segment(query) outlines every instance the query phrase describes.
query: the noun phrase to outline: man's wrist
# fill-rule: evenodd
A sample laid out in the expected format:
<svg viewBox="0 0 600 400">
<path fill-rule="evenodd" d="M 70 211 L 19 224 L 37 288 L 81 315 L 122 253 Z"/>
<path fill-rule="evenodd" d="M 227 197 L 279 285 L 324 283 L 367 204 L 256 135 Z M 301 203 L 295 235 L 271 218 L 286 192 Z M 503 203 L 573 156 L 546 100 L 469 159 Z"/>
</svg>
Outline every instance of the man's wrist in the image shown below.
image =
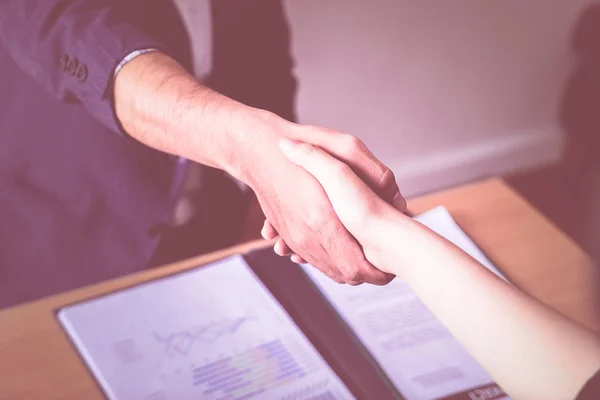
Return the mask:
<svg viewBox="0 0 600 400">
<path fill-rule="evenodd" d="M 115 79 L 115 109 L 118 117 L 128 134 L 139 141 L 153 148 L 190 159 L 209 166 L 223 169 L 229 172 L 236 170 L 239 143 L 243 143 L 244 130 L 238 121 L 244 119 L 243 115 L 252 113 L 251 108 L 217 93 L 205 86 L 190 75 L 174 60 L 161 52 L 151 52 L 137 57 L 125 65 L 119 72 Z"/>
<path fill-rule="evenodd" d="M 265 150 L 272 147 L 274 151 L 278 151 L 278 139 L 293 124 L 270 112 L 264 110 L 251 107 L 235 102 L 228 101 L 223 104 L 216 105 L 211 112 L 222 125 L 225 120 L 221 134 L 221 151 L 218 161 L 219 167 L 237 179 L 253 187 L 255 181 L 261 179 L 257 161 L 265 158 Z M 275 157 L 277 153 L 270 155 Z"/>
<path fill-rule="evenodd" d="M 252 186 L 253 182 L 261 178 L 256 168 L 259 161 L 268 157 L 275 157 L 279 137 L 292 129 L 295 125 L 270 112 L 247 106 L 214 91 L 199 82 L 168 56 L 159 52 L 150 52 L 135 58 L 121 69 L 115 79 L 115 109 L 118 117 L 128 134 L 142 143 L 159 150 L 187 158 L 206 165 L 224 170 L 236 178 Z"/>
</svg>

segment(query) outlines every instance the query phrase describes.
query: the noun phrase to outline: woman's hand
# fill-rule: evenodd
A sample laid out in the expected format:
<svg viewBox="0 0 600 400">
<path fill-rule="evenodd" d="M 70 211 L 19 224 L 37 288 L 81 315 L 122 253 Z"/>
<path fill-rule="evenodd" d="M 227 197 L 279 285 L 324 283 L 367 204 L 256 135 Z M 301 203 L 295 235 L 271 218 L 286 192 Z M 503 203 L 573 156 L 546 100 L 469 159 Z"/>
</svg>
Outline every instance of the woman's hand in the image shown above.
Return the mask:
<svg viewBox="0 0 600 400">
<path fill-rule="evenodd" d="M 400 213 L 378 195 L 345 163 L 337 159 L 318 147 L 311 144 L 293 141 L 289 139 L 280 139 L 280 147 L 285 156 L 293 163 L 303 168 L 313 176 L 321 185 L 325 191 L 338 217 L 347 230 L 356 238 L 363 247 L 366 258 L 372 262 L 377 259 L 378 245 L 373 239 L 379 235 L 373 233 L 377 228 L 377 221 L 385 218 L 394 214 L 399 215 Z"/>
<path fill-rule="evenodd" d="M 296 140 L 316 146 L 350 167 L 363 182 L 381 198 L 403 214 L 406 210 L 406 203 L 397 186 L 393 172 L 374 156 L 359 138 L 329 129 L 307 126 L 297 126 L 302 130 L 292 135 L 284 135 L 289 139 Z M 273 221 L 267 218 L 261 231 L 261 235 L 268 240 L 276 239 L 274 246 L 275 253 L 281 256 L 291 256 L 291 260 L 297 263 L 306 263 L 304 259 L 295 253 L 291 249 L 274 226 Z M 347 282 L 354 285 L 359 282 Z"/>
<path fill-rule="evenodd" d="M 302 167 L 320 182 L 342 224 L 361 243 L 366 259 L 382 271 L 396 274 L 406 282 L 422 301 L 513 399 L 574 399 L 579 390 L 600 367 L 600 341 L 597 334 L 565 317 L 499 278 L 457 247 L 423 226 L 404 216 L 383 200 L 364 183 L 347 165 L 316 146 L 281 139 L 280 147 L 290 161 Z"/>
</svg>

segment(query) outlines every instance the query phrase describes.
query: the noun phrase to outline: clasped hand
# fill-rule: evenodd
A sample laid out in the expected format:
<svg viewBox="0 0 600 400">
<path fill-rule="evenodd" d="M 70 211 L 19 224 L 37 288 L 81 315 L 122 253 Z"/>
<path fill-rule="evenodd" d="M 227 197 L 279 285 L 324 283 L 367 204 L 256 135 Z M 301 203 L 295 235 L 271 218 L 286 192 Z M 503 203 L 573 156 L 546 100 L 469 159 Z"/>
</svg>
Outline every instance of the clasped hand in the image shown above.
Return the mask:
<svg viewBox="0 0 600 400">
<path fill-rule="evenodd" d="M 387 208 L 405 212 L 406 203 L 398 188 L 392 171 L 376 159 L 360 140 L 352 136 L 321 128 L 297 126 L 303 130 L 301 134 L 280 138 L 278 152 L 294 171 L 275 173 L 273 177 L 285 175 L 294 179 L 291 183 L 287 177 L 289 191 L 276 190 L 270 196 L 263 191 L 254 189 L 267 218 L 261 232 L 263 238 L 271 240 L 275 239 L 274 251 L 281 256 L 291 256 L 292 261 L 300 263 L 309 262 L 337 282 L 354 285 L 365 283 L 384 285 L 390 282 L 394 276 L 376 268 L 365 255 L 371 251 L 368 240 L 369 222 L 381 210 Z M 285 209 L 286 204 L 294 204 L 296 210 Z"/>
</svg>

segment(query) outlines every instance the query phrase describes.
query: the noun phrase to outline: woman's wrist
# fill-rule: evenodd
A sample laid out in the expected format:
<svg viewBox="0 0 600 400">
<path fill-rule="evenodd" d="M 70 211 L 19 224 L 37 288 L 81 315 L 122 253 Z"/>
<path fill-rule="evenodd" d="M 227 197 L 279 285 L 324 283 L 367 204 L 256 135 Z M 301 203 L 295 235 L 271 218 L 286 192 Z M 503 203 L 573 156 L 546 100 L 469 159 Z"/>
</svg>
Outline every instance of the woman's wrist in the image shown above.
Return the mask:
<svg viewBox="0 0 600 400">
<path fill-rule="evenodd" d="M 410 283 L 417 268 L 426 268 L 428 256 L 444 253 L 452 254 L 450 250 L 453 246 L 428 228 L 410 217 L 397 211 L 390 207 L 389 209 L 374 218 L 369 234 L 371 239 L 365 246 L 362 242 L 366 257 L 373 265 L 382 270 L 395 275 Z"/>
<path fill-rule="evenodd" d="M 369 216 L 364 225 L 365 228 L 357 238 L 362 246 L 366 257 L 369 262 L 382 271 L 394 274 L 398 276 L 402 276 L 403 272 L 401 267 L 403 263 L 402 259 L 408 254 L 410 244 L 407 238 L 410 238 L 415 230 L 415 221 L 386 204 L 386 207 L 382 210 Z"/>
</svg>

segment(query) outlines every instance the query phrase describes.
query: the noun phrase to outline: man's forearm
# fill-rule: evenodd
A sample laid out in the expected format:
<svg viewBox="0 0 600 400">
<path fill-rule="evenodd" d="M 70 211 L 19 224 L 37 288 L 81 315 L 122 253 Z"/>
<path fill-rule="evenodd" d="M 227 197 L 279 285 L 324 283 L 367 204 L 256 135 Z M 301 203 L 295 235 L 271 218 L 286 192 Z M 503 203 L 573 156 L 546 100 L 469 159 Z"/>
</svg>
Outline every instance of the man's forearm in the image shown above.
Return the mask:
<svg viewBox="0 0 600 400">
<path fill-rule="evenodd" d="M 368 282 L 382 284 L 389 282 L 390 276 L 381 272 L 365 261 L 358 243 L 342 226 L 321 186 L 305 171 L 288 161 L 278 148 L 279 140 L 284 137 L 295 140 L 306 139 L 321 147 L 335 149 L 342 153 L 347 163 L 368 178 L 370 184 L 390 201 L 398 191 L 395 181 L 386 178 L 394 177 L 356 138 L 323 128 L 292 123 L 272 113 L 247 106 L 214 92 L 201 84 L 169 57 L 158 52 L 150 52 L 134 58 L 120 70 L 115 79 L 115 100 L 116 113 L 125 131 L 135 139 L 155 149 L 185 157 L 203 164 L 222 169 L 248 185 L 254 192 L 269 222 L 290 249 L 332 277 L 343 282 Z"/>
<path fill-rule="evenodd" d="M 188 158 L 203 164 L 222 169 L 239 178 L 243 178 L 244 170 L 239 149 L 245 147 L 249 134 L 275 116 L 267 112 L 249 107 L 215 92 L 200 83 L 175 61 L 168 56 L 159 52 L 151 52 L 138 57 L 121 69 L 115 79 L 114 95 L 115 109 L 118 118 L 126 132 L 135 139 L 155 149 Z"/>
</svg>

